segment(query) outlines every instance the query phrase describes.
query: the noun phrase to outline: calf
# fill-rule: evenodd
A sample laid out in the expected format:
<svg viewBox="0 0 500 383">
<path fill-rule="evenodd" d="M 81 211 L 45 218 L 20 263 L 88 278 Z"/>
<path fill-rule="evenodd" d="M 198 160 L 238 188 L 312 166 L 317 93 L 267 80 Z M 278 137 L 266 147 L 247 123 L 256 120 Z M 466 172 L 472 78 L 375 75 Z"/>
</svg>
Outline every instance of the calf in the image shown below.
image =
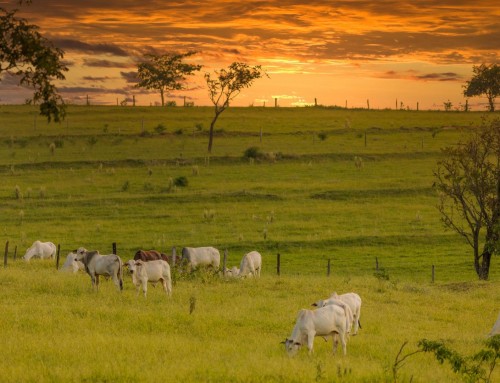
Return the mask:
<svg viewBox="0 0 500 383">
<path fill-rule="evenodd" d="M 299 312 L 297 319 L 290 338 L 288 338 L 284 341 L 286 350 L 290 356 L 295 355 L 299 350 L 303 344 L 306 344 L 310 355 L 313 351 L 314 337 L 319 336 L 323 337 L 332 336 L 333 344 L 333 354 L 335 354 L 338 346 L 339 337 L 341 343 L 344 355 L 346 355 L 346 351 L 348 320 L 344 309 L 337 305 L 328 305 L 313 311 L 304 309 Z"/>
<path fill-rule="evenodd" d="M 139 260 L 130 260 L 125 263 L 132 275 L 132 280 L 137 290 L 137 294 L 139 294 L 141 285 L 143 291 L 144 297 L 147 297 L 147 283 L 149 282 L 153 284 L 160 282 L 162 283 L 164 290 L 167 295 L 171 295 L 172 289 L 170 267 L 166 261 L 160 260 L 154 260 L 146 262 Z"/>
<path fill-rule="evenodd" d="M 67 256 L 65 263 L 63 265 L 60 270 L 61 271 L 71 272 L 76 273 L 80 270 L 84 271 L 85 270 L 85 266 L 84 265 L 81 261 L 78 261 L 74 258 L 76 258 L 76 253 L 72 252 L 70 252 Z"/>
</svg>

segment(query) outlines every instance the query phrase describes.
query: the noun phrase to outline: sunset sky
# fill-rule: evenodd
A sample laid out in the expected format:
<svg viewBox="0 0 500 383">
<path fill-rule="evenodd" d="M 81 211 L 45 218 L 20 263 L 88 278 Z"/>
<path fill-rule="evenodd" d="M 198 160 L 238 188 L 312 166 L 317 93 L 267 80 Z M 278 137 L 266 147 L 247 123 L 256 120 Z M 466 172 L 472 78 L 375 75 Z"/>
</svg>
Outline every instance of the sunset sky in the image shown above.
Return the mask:
<svg viewBox="0 0 500 383">
<path fill-rule="evenodd" d="M 443 103 L 450 100 L 455 108 L 464 104 L 463 85 L 472 75 L 472 65 L 498 63 L 500 48 L 500 4 L 491 0 L 434 0 L 308 1 L 281 0 L 253 1 L 213 0 L 209 1 L 131 0 L 33 0 L 33 4 L 19 6 L 17 1 L 0 0 L 0 7 L 9 9 L 20 8 L 19 15 L 40 27 L 40 32 L 65 52 L 64 59 L 69 69 L 66 80 L 57 84 L 65 100 L 72 103 L 84 103 L 87 94 L 93 104 L 115 104 L 134 95 L 138 105 L 148 105 L 160 102 L 159 92 L 149 93 L 133 87 L 133 73 L 146 53 L 200 51 L 189 60 L 203 65 L 203 69 L 188 81 L 189 89 L 170 94 L 167 99 L 181 104 L 184 97 L 198 105 L 210 105 L 203 73 L 226 67 L 235 60 L 262 66 L 270 76 L 259 80 L 249 89 L 242 92 L 233 105 L 273 106 L 276 97 L 280 106 L 297 106 L 313 104 L 316 97 L 318 104 L 366 108 L 368 99 L 371 108 L 395 108 L 397 99 L 398 107 L 415 109 L 418 101 L 420 109 L 443 109 Z M 22 102 L 30 95 L 16 85 L 15 79 L 5 76 L 0 83 L 0 104 Z M 486 99 L 475 98 L 468 100 L 475 110 L 485 110 Z"/>
</svg>

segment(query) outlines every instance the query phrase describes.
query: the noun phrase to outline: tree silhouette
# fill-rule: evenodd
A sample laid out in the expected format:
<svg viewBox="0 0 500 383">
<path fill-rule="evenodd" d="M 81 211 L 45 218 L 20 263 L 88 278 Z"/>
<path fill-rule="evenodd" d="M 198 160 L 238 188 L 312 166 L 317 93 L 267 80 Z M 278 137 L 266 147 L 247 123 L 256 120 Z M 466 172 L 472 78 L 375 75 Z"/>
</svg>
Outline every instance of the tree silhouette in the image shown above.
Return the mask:
<svg viewBox="0 0 500 383">
<path fill-rule="evenodd" d="M 19 78 L 19 84 L 33 88 L 33 97 L 27 102 L 40 105 L 40 113 L 47 117 L 50 122 L 52 118 L 58 123 L 65 115 L 65 105 L 52 80 L 57 79 L 61 80 L 65 79 L 63 72 L 69 70 L 62 62 L 64 52 L 56 47 L 39 33 L 36 25 L 29 24 L 25 19 L 16 17 L 17 10 L 10 11 L 0 7 L 0 75 L 8 73 Z M 28 4 L 32 1 L 24 1 Z"/>
<path fill-rule="evenodd" d="M 165 106 L 165 93 L 169 91 L 185 89 L 185 83 L 188 76 L 193 74 L 201 69 L 201 65 L 185 63 L 183 60 L 197 53 L 194 50 L 183 54 L 171 53 L 160 55 L 149 54 L 145 56 L 148 60 L 138 65 L 138 76 L 140 80 L 136 86 L 148 89 L 159 90 L 161 97 L 161 105 Z"/>
<path fill-rule="evenodd" d="M 261 66 L 250 67 L 247 63 L 235 62 L 226 69 L 222 69 L 215 71 L 213 75 L 209 73 L 205 73 L 205 78 L 208 88 L 210 99 L 214 105 L 215 109 L 215 113 L 210 125 L 208 149 L 209 154 L 212 150 L 214 126 L 221 113 L 229 107 L 231 101 L 238 96 L 241 91 L 245 88 L 249 88 L 255 80 L 262 77 L 267 74 L 262 70 Z"/>
<path fill-rule="evenodd" d="M 489 66 L 482 63 L 480 66 L 473 66 L 474 75 L 471 80 L 467 81 L 464 87 L 464 95 L 467 97 L 471 97 L 484 95 L 487 97 L 489 105 L 489 112 L 495 112 L 495 99 L 500 93 L 500 66 L 493 64 Z"/>
</svg>

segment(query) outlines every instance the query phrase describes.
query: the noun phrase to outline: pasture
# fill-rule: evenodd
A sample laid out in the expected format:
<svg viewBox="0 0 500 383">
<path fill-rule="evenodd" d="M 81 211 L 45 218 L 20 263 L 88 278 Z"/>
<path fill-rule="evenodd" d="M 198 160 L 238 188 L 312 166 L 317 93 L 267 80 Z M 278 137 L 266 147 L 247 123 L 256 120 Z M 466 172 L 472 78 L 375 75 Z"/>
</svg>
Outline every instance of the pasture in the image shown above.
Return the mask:
<svg viewBox="0 0 500 383">
<path fill-rule="evenodd" d="M 1 269 L 0 368 L 2 381 L 48 381 L 127 382 L 170 381 L 301 382 L 308 381 L 391 382 L 391 367 L 402 343 L 409 340 L 409 350 L 422 338 L 441 340 L 467 355 L 479 351 L 500 310 L 500 261 L 493 257 L 489 282 L 478 282 L 473 270 L 471 249 L 457 234 L 443 229 L 437 210 L 432 173 L 440 156 L 440 148 L 455 143 L 463 133 L 481 123 L 483 113 L 344 110 L 325 108 L 229 108 L 218 120 L 212 155 L 206 153 L 212 108 L 70 107 L 65 122 L 49 125 L 29 106 L 0 106 L 0 201 L 0 240 L 9 241 L 8 267 Z M 203 273 L 195 278 L 176 278 L 171 298 L 166 298 L 160 288 L 149 288 L 147 300 L 137 296 L 129 276 L 125 277 L 125 290 L 119 295 L 111 282 L 103 282 L 101 292 L 93 294 L 88 274 L 68 275 L 56 271 L 54 261 L 34 260 L 28 264 L 11 258 L 16 245 L 19 259 L 35 239 L 61 244 L 61 256 L 80 246 L 110 254 L 112 241 L 125 262 L 138 248 L 169 251 L 187 246 L 213 246 L 228 251 L 228 266 L 238 265 L 244 253 L 256 249 L 264 256 L 261 279 L 222 280 Z M 304 350 L 294 359 L 288 358 L 280 342 L 291 333 L 298 311 L 333 292 L 357 291 L 363 299 L 360 334 L 349 341 L 347 357 L 331 356 L 331 343 L 315 340 L 315 354 L 309 358 Z M 455 382 L 458 378 L 428 354 L 411 357 L 400 373 L 402 382 Z M 276 254 L 281 255 L 281 276 L 276 275 Z M 435 283 L 431 282 L 431 265 L 435 265 Z M 331 276 L 326 275 L 328 259 L 331 263 Z M 243 155 L 252 146 L 254 155 Z M 376 259 L 382 272 L 375 273 Z"/>
</svg>

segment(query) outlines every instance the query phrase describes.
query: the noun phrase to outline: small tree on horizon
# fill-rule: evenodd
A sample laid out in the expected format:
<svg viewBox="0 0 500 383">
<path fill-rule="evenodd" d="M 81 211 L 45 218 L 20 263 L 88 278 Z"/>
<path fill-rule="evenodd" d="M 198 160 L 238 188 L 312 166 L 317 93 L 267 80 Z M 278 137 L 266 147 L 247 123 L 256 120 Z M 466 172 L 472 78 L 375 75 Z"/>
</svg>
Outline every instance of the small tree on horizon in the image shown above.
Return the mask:
<svg viewBox="0 0 500 383">
<path fill-rule="evenodd" d="M 439 192 L 440 200 L 438 207 L 444 225 L 464 237 L 473 250 L 474 267 L 479 280 L 488 280 L 491 260 L 493 254 L 497 253 L 500 229 L 500 119 L 496 119 L 473 131 L 472 135 L 456 145 L 442 149 L 444 159 L 438 162 L 438 167 L 434 174 L 436 180 L 434 185 Z"/>
<path fill-rule="evenodd" d="M 0 77 L 7 73 L 19 79 L 19 84 L 33 89 L 33 97 L 26 101 L 31 104 L 39 104 L 40 114 L 46 116 L 49 122 L 53 119 L 58 122 L 65 117 L 65 105 L 53 82 L 55 79 L 62 80 L 66 79 L 63 73 L 69 69 L 62 62 L 64 53 L 61 49 L 57 48 L 47 39 L 40 34 L 36 25 L 30 24 L 25 19 L 16 17 L 17 10 L 10 11 L 0 6 Z M 32 1 L 23 1 L 29 5 Z M 19 0 L 19 5 L 24 2 Z"/>
<path fill-rule="evenodd" d="M 157 90 L 160 92 L 161 100 L 161 105 L 165 107 L 165 94 L 169 91 L 185 89 L 187 77 L 202 69 L 202 65 L 186 63 L 183 60 L 197 53 L 196 51 L 190 51 L 186 53 L 168 53 L 160 55 L 149 54 L 145 55 L 147 61 L 138 64 L 138 71 L 137 75 L 140 80 L 136 87 Z"/>
<path fill-rule="evenodd" d="M 229 107 L 231 101 L 237 97 L 244 88 L 249 88 L 255 80 L 261 78 L 266 74 L 259 64 L 252 67 L 245 63 L 238 62 L 234 62 L 226 69 L 222 69 L 215 71 L 213 75 L 209 73 L 205 73 L 205 79 L 208 87 L 209 97 L 215 108 L 214 111 L 215 113 L 210 125 L 208 149 L 209 154 L 212 150 L 214 126 L 221 113 Z"/>
<path fill-rule="evenodd" d="M 484 95 L 488 98 L 489 109 L 490 113 L 495 111 L 495 98 L 500 95 L 500 67 L 496 64 L 488 65 L 482 64 L 478 66 L 473 66 L 473 72 L 474 74 L 471 80 L 467 81 L 464 87 L 464 96 L 469 97 L 480 96 Z"/>
</svg>

